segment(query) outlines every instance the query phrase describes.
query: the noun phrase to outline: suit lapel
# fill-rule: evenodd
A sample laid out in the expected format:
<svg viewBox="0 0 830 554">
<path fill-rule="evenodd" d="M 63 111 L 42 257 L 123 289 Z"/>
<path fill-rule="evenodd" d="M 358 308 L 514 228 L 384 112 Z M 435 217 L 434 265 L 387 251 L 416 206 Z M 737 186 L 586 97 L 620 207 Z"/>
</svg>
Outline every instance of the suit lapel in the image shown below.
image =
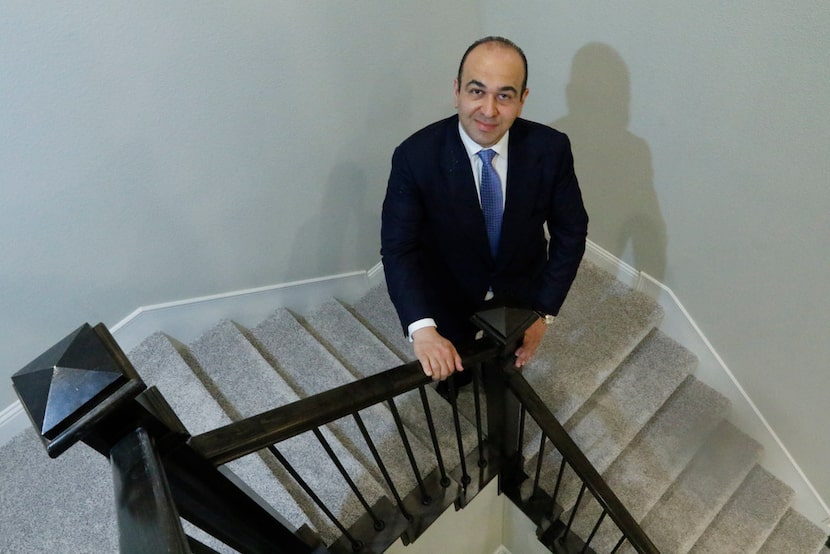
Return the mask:
<svg viewBox="0 0 830 554">
<path fill-rule="evenodd" d="M 511 129 L 509 136 L 507 190 L 497 261 L 502 263 L 509 258 L 512 247 L 520 237 L 518 233 L 524 223 L 530 216 L 536 196 L 533 190 L 536 181 L 533 177 L 537 161 L 533 149 L 525 143 L 525 130 L 518 119 Z"/>
</svg>

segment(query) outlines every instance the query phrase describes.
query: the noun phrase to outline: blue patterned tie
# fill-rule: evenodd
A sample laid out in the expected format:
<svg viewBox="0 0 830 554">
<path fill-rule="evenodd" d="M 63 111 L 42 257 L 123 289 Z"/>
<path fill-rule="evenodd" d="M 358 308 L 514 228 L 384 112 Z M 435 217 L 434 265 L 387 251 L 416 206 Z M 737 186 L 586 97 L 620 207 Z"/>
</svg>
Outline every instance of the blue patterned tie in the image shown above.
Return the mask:
<svg viewBox="0 0 830 554">
<path fill-rule="evenodd" d="M 480 189 L 480 199 L 492 255 L 496 256 L 499 242 L 503 210 L 503 200 L 501 182 L 499 177 L 492 164 L 496 152 L 490 148 L 477 153 L 482 162 Z"/>
</svg>

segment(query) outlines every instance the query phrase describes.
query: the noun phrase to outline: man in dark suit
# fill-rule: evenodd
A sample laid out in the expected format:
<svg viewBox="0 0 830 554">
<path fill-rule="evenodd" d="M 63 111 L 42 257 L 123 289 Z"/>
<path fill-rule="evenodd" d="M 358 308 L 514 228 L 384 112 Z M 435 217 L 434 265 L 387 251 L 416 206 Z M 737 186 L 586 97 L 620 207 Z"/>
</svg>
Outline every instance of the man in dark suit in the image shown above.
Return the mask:
<svg viewBox="0 0 830 554">
<path fill-rule="evenodd" d="M 382 216 L 381 253 L 390 296 L 426 374 L 441 382 L 463 366 L 454 345 L 474 337 L 475 331 L 468 319 L 474 312 L 494 303 L 538 310 L 540 317 L 525 333 L 523 344 L 516 352 L 516 367 L 521 367 L 533 356 L 545 333 L 546 325 L 558 313 L 577 271 L 585 246 L 588 221 L 575 175 L 569 140 L 565 135 L 549 127 L 519 118 L 527 95 L 527 63 L 524 53 L 513 43 L 501 37 L 489 37 L 472 44 L 462 58 L 454 85 L 457 114 L 414 133 L 395 150 Z M 551 239 L 546 240 L 545 223 Z"/>
</svg>

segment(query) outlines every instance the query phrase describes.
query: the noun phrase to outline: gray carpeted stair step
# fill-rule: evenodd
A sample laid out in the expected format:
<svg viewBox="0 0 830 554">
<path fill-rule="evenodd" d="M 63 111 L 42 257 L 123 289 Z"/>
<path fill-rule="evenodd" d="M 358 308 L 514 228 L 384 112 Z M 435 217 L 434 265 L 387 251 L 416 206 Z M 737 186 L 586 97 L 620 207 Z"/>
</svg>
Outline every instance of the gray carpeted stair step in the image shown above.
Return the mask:
<svg viewBox="0 0 830 554">
<path fill-rule="evenodd" d="M 357 379 L 370 376 L 401 364 L 402 360 L 356 319 L 352 313 L 337 301 L 328 301 L 304 319 L 312 333 L 336 355 L 341 362 Z M 432 387 L 426 386 L 425 390 L 445 465 L 449 470 L 459 464 L 459 459 L 451 408 L 447 402 L 436 393 Z M 430 432 L 424 416 L 424 411 L 420 395 L 416 390 L 395 398 L 395 402 L 406 425 L 426 444 L 431 444 Z M 463 416 L 460 420 L 464 448 L 468 453 L 476 446 L 476 431 L 474 426 Z"/>
<path fill-rule="evenodd" d="M 412 346 L 403 334 L 402 329 L 394 308 L 389 298 L 385 284 L 381 284 L 372 289 L 354 305 L 353 312 L 356 318 L 392 351 L 399 357 L 407 362 L 415 359 Z M 475 413 L 472 386 L 467 386 L 460 390 L 457 403 L 459 413 L 469 421 L 475 422 Z M 479 398 L 483 401 L 484 395 Z M 481 408 L 483 414 L 485 408 Z"/>
<path fill-rule="evenodd" d="M 0 553 L 64 553 L 97 554 L 101 552 L 118 552 L 118 536 L 112 474 L 107 458 L 83 444 L 74 445 L 57 459 L 50 458 L 33 428 L 27 428 L 0 448 L 0 473 L 2 480 L 0 487 L 0 506 L 2 510 L 2 521 L 0 535 Z"/>
<path fill-rule="evenodd" d="M 235 421 L 296 401 L 299 397 L 249 341 L 235 324 L 229 321 L 223 321 L 195 341 L 190 347 L 198 366 L 193 369 L 201 374 L 211 392 Z M 303 478 L 328 507 L 340 510 L 334 513 L 347 528 L 365 513 L 360 502 L 348 488 L 336 467 L 328 458 L 320 444 L 308 433 L 280 442 L 277 449 Z M 384 496 L 382 488 L 370 473 L 328 429 L 322 428 L 323 435 L 371 505 Z M 314 527 L 328 544 L 339 537 L 339 532 L 326 520 L 315 520 Z M 281 468 L 277 460 L 265 454 L 265 461 L 277 471 Z M 308 460 L 315 460 L 315 464 L 308 464 Z"/>
<path fill-rule="evenodd" d="M 641 522 L 642 527 L 663 554 L 687 553 L 742 482 L 761 456 L 762 448 L 756 441 L 734 427 L 731 423 L 724 421 L 706 442 L 686 469 Z M 633 552 L 632 548 L 623 552 Z"/>
<path fill-rule="evenodd" d="M 788 509 L 774 530 L 758 552 L 758 554 L 779 554 L 783 553 L 800 554 L 815 554 L 822 552 L 827 536 L 823 531 L 793 509 Z"/>
<path fill-rule="evenodd" d="M 689 351 L 656 329 L 650 333 L 622 364 L 563 426 L 600 473 L 604 472 L 691 372 L 697 361 Z M 525 470 L 528 475 L 535 475 L 538 459 L 537 455 L 541 430 L 533 424 L 525 431 Z M 549 488 L 544 484 L 553 482 L 561 460 L 561 454 L 547 445 L 544 459 L 543 488 Z M 574 472 L 568 465 L 563 476 L 566 487 L 562 494 L 565 499 L 575 497 L 579 484 Z M 525 499 L 532 493 L 532 480 L 523 483 L 522 494 Z M 642 383 L 650 383 L 647 388 Z"/>
<path fill-rule="evenodd" d="M 696 356 L 661 332 L 654 330 L 643 341 L 619 367 L 564 425 L 566 429 L 577 444 L 600 472 L 604 472 L 616 458 L 691 372 L 697 363 Z M 535 426 L 525 432 L 525 454 L 529 457 L 528 469 L 536 464 L 532 454 L 538 449 L 539 431 Z"/>
<path fill-rule="evenodd" d="M 757 552 L 786 512 L 793 497 L 793 491 L 757 464 L 689 552 L 693 554 L 720 554 L 724 552 Z"/>
<path fill-rule="evenodd" d="M 401 359 L 408 362 L 416 359 L 413 352 L 412 346 L 404 334 L 396 312 L 387 292 L 386 284 L 383 283 L 372 288 L 351 307 L 355 316 L 389 348 Z"/>
<path fill-rule="evenodd" d="M 156 386 L 192 435 L 200 434 L 231 423 L 231 419 L 192 370 L 193 363 L 192 356 L 185 346 L 170 339 L 161 333 L 156 333 L 146 339 L 127 355 L 147 386 Z M 307 500 L 303 492 L 289 479 L 287 474 L 279 468 L 270 467 L 258 456 L 247 456 L 225 465 L 281 514 L 285 521 L 296 529 L 305 524 L 315 527 L 306 512 L 313 514 L 312 518 L 328 526 L 319 510 Z"/>
<path fill-rule="evenodd" d="M 255 345 L 262 349 L 267 359 L 300 397 L 308 397 L 355 381 L 355 377 L 285 309 L 279 309 L 250 331 Z M 385 404 L 377 404 L 361 411 L 361 417 L 388 470 L 395 485 L 402 495 L 406 495 L 418 485 L 414 472 L 405 455 L 400 454 L 405 451 L 392 414 Z M 331 427 L 343 444 L 347 446 L 362 464 L 372 472 L 379 483 L 383 482 L 383 475 L 377 467 L 371 452 L 354 419 L 347 417 L 334 422 Z M 434 454 L 417 436 L 407 436 L 421 476 L 430 473 L 436 466 Z"/>
<path fill-rule="evenodd" d="M 627 287 L 589 262 L 583 262 L 568 296 L 559 315 L 547 331 L 536 357 L 522 370 L 525 377 L 561 422 L 567 421 L 600 386 L 661 320 L 663 311 L 655 301 Z"/>
<path fill-rule="evenodd" d="M 637 521 L 643 518 L 686 467 L 699 448 L 725 417 L 728 407 L 728 399 L 690 375 L 603 474 L 604 479 Z M 574 529 L 582 537 L 588 537 L 601 513 L 600 505 L 591 498 L 582 501 L 574 522 Z M 610 551 L 621 535 L 614 524 L 606 519 L 599 528 L 592 544 L 597 551 Z"/>
<path fill-rule="evenodd" d="M 665 403 L 690 374 L 698 360 L 692 353 L 656 329 L 645 338 L 621 365 L 563 426 L 599 472 L 603 473 Z M 561 461 L 561 454 L 547 446 L 541 486 L 550 492 Z M 539 428 L 534 426 L 526 432 L 525 451 L 527 458 L 525 470 L 529 475 L 535 475 L 539 436 Z M 569 507 L 578 493 L 579 481 L 569 465 L 563 475 L 563 488 L 559 501 Z M 523 487 L 523 498 L 530 497 L 533 481 L 528 480 Z"/>
<path fill-rule="evenodd" d="M 695 368 L 697 360 L 693 354 L 663 333 L 655 330 L 646 337 L 620 366 L 566 423 L 566 427 L 575 441 L 600 472 L 604 471 Z"/>
</svg>

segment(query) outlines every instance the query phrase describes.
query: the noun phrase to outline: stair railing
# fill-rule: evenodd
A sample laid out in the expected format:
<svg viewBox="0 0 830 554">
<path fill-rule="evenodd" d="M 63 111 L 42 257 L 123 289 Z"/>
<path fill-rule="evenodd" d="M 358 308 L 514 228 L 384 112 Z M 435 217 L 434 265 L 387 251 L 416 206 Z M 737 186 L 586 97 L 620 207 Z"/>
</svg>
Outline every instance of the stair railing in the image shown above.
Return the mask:
<svg viewBox="0 0 830 554">
<path fill-rule="evenodd" d="M 86 323 L 12 376 L 15 390 L 51 458 L 57 457 L 77 442 L 83 442 L 111 460 L 115 488 L 120 553 L 127 554 L 214 552 L 211 548 L 186 535 L 181 524 L 182 517 L 238 551 L 283 554 L 321 554 L 327 551 L 294 533 L 275 512 L 223 470 L 218 469 L 187 444 L 188 432 L 156 388 L 147 388 L 127 358 L 102 323 L 92 328 Z"/>
<path fill-rule="evenodd" d="M 430 381 L 415 361 L 196 436 L 192 438 L 156 389 L 146 387 L 103 325 L 82 327 L 13 376 L 16 391 L 53 458 L 80 439 L 112 460 L 117 501 L 121 552 L 209 552 L 213 551 L 183 532 L 179 516 L 239 551 L 308 554 L 330 552 L 382 552 L 397 539 L 412 542 L 452 503 L 461 508 L 497 474 L 508 497 L 539 521 L 540 539 L 556 552 L 590 552 L 590 538 L 583 542 L 558 519 L 564 510 L 555 508 L 539 513 L 538 476 L 530 499 L 522 499 L 521 484 L 524 480 L 521 438 L 526 414 L 536 421 L 543 432 L 582 481 L 582 490 L 591 492 L 620 530 L 625 539 L 639 552 L 659 552 L 521 375 L 512 368 L 512 353 L 535 316 L 531 312 L 501 308 L 475 316 L 476 323 L 485 330 L 487 337 L 459 349 L 465 366 L 476 372 L 473 380 L 477 445 L 463 444 L 458 406 L 451 388 L 453 418 L 460 463 L 455 469 L 444 466 L 448 454 L 440 449 L 425 388 Z M 308 526 L 295 531 L 271 508 L 224 468 L 222 464 L 263 451 L 277 460 L 342 535 L 328 547 Z M 313 435 L 325 457 L 337 465 L 345 483 L 365 509 L 365 514 L 352 524 L 342 523 L 282 452 L 281 442 L 306 433 Z M 361 431 L 394 503 L 384 497 L 372 503 L 338 460 L 325 437 L 325 425 L 343 418 L 352 418 Z M 412 491 L 399 491 L 359 412 L 381 402 L 389 406 L 418 486 Z M 398 396 L 418 389 L 438 468 L 423 476 L 408 443 L 407 432 L 395 405 Z M 545 501 L 556 507 L 556 494 Z M 84 386 L 67 386 L 73 379 Z M 62 385 L 65 395 L 54 394 Z M 482 416 L 482 402 L 488 407 Z"/>
<path fill-rule="evenodd" d="M 521 459 L 517 454 L 523 451 L 521 439 L 516 447 L 511 470 L 507 471 L 502 490 L 533 520 L 541 523 L 539 530 L 539 540 L 556 551 L 575 552 L 587 552 L 605 518 L 609 516 L 617 527 L 619 538 L 610 551 L 615 554 L 627 540 L 637 552 L 658 553 L 657 549 L 636 521 L 523 376 L 517 372 L 506 373 L 506 387 L 516 396 L 520 405 L 520 424 L 517 436 L 523 437 L 525 416 L 529 414 L 542 431 L 540 444 L 536 452 L 536 469 L 529 495 L 523 497 L 520 478 L 525 476 L 516 460 Z M 546 493 L 540 486 L 540 477 L 545 458 L 545 446 L 549 441 L 559 453 L 558 470 L 552 493 Z M 599 515 L 591 514 L 583 516 L 589 520 L 591 531 L 583 541 L 571 528 L 584 505 L 586 492 L 596 501 L 600 509 Z M 570 509 L 566 510 L 561 504 L 562 490 L 567 484 L 566 468 L 572 469 L 570 485 L 579 484 L 579 492 Z"/>
<path fill-rule="evenodd" d="M 213 465 L 217 466 L 264 450 L 274 456 L 309 497 L 342 534 L 342 538 L 329 547 L 334 552 L 382 552 L 400 537 L 407 544 L 413 541 L 452 504 L 461 507 L 498 473 L 496 465 L 487 473 L 480 454 L 485 448 L 480 420 L 477 428 L 478 444 L 464 445 L 457 404 L 452 402 L 455 437 L 460 464 L 458 468 L 447 468 L 444 461 L 449 456 L 439 444 L 431 407 L 425 390 L 432 381 L 423 372 L 418 362 L 411 362 L 221 427 L 191 438 L 189 445 Z M 345 418 L 354 418 L 394 503 L 382 500 L 371 507 L 353 478 L 341 469 L 345 481 L 366 510 L 365 516 L 350 526 L 345 525 L 323 502 L 301 474 L 280 452 L 279 443 L 310 432 L 319 438 L 326 425 Z M 401 456 L 396 452 L 380 453 L 362 420 L 360 411 L 378 404 L 386 404 L 394 418 L 403 453 L 409 462 L 417 487 L 411 491 L 400 491 L 389 474 L 383 455 Z M 437 468 L 425 476 L 419 467 L 409 444 L 408 432 L 397 409 L 396 398 L 417 389 Z M 462 347 L 460 352 L 466 365 L 473 367 L 493 358 L 499 351 L 498 346 L 489 339 Z M 337 455 L 324 445 L 325 456 L 337 465 Z M 469 474 L 468 467 L 480 467 L 475 479 Z"/>
</svg>

